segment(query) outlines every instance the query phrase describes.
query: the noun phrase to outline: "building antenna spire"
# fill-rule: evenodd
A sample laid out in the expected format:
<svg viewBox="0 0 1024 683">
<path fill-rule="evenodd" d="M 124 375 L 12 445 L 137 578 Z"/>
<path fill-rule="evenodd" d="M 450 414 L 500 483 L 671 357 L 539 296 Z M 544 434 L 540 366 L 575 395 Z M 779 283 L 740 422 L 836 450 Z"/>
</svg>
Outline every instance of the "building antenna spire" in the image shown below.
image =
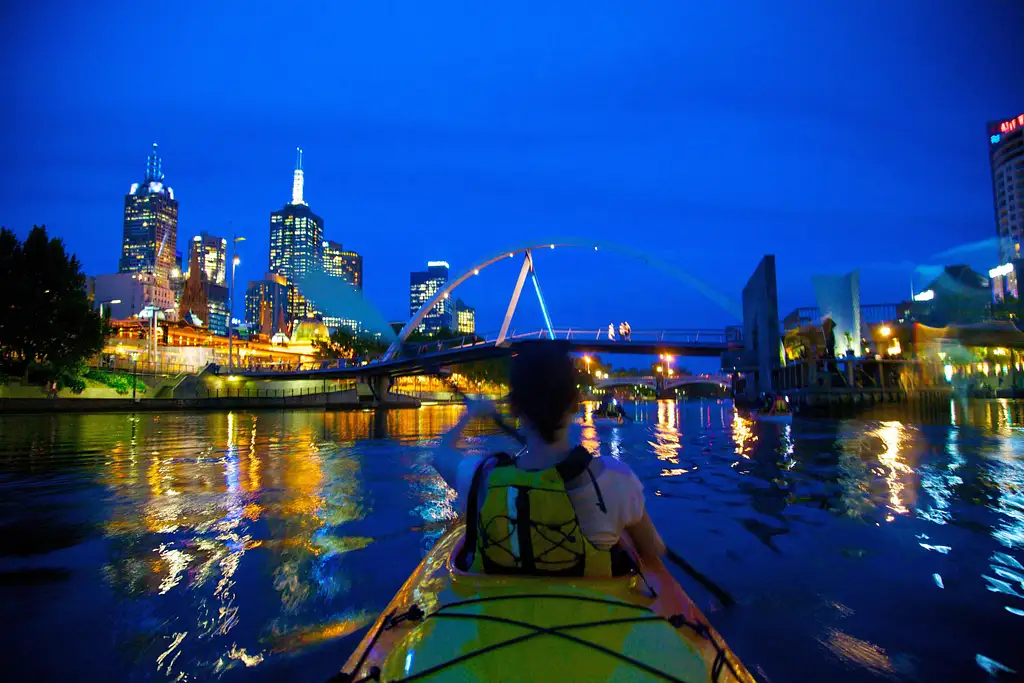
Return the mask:
<svg viewBox="0 0 1024 683">
<path fill-rule="evenodd" d="M 151 152 L 147 159 L 147 165 L 145 182 L 162 181 L 163 177 L 162 168 L 162 162 L 157 152 L 157 143 L 154 141 Z"/>
<path fill-rule="evenodd" d="M 294 171 L 293 180 L 292 197 L 291 204 L 296 205 L 304 205 L 303 194 L 304 181 L 302 165 L 302 148 L 296 148 L 297 153 L 296 160 L 296 166 Z"/>
</svg>

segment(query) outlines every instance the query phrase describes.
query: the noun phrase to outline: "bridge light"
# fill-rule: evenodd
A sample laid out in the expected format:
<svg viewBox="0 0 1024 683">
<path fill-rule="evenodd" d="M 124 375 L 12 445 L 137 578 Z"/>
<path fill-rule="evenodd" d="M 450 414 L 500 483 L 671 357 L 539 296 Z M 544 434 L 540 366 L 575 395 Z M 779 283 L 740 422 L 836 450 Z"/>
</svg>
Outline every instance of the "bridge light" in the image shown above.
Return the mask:
<svg viewBox="0 0 1024 683">
<path fill-rule="evenodd" d="M 659 365 L 659 366 L 656 367 L 656 371 L 660 373 L 663 371 L 663 367 Z"/>
<path fill-rule="evenodd" d="M 474 275 L 479 275 L 479 269 L 474 269 Z"/>
<path fill-rule="evenodd" d="M 551 249 L 555 249 L 555 245 L 553 244 L 551 244 L 550 247 Z"/>
</svg>

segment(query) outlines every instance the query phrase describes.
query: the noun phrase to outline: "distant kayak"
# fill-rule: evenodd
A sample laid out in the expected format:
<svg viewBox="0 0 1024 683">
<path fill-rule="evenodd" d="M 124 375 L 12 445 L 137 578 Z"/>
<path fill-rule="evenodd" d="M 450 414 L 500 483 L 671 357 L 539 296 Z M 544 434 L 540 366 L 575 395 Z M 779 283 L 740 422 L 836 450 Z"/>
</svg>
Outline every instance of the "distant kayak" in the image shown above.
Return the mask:
<svg viewBox="0 0 1024 683">
<path fill-rule="evenodd" d="M 754 682 L 752 677 L 666 570 L 644 572 L 645 581 L 637 571 L 613 578 L 544 577 L 471 574 L 458 569 L 454 563 L 464 538 L 463 524 L 446 534 L 421 562 L 354 651 L 336 681 L 460 681 L 478 683 L 489 681 L 687 681 Z"/>
<path fill-rule="evenodd" d="M 793 413 L 766 413 L 754 412 L 750 414 L 750 419 L 761 422 L 778 423 L 783 423 L 788 424 L 792 423 L 793 417 Z"/>
</svg>

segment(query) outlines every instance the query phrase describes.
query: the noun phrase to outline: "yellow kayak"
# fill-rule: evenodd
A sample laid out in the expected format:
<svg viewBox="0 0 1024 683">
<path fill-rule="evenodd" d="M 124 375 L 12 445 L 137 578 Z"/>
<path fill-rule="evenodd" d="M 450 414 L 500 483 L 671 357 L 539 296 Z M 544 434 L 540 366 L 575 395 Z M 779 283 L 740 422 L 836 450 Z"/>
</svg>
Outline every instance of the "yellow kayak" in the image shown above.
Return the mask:
<svg viewBox="0 0 1024 683">
<path fill-rule="evenodd" d="M 477 683 L 487 681 L 620 681 L 751 682 L 755 681 L 664 567 L 606 579 L 480 575 L 462 572 L 452 562 L 464 538 L 464 525 L 459 525 L 446 534 L 425 557 L 354 651 L 335 681 L 416 681 Z"/>
</svg>

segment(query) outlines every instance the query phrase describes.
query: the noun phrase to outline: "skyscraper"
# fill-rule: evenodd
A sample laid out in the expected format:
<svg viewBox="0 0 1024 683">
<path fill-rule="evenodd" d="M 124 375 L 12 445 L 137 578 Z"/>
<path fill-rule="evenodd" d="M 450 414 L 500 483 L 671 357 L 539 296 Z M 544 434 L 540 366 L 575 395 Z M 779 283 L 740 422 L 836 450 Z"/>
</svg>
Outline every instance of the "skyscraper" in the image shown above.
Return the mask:
<svg viewBox="0 0 1024 683">
<path fill-rule="evenodd" d="M 302 150 L 298 148 L 296 166 L 293 177 L 292 200 L 280 210 L 272 213 L 270 221 L 270 247 L 269 270 L 286 278 L 293 283 L 300 284 L 309 275 L 322 269 L 323 220 L 312 211 L 303 199 L 304 178 L 302 167 Z"/>
<path fill-rule="evenodd" d="M 158 282 L 168 287 L 175 264 L 178 204 L 174 198 L 173 190 L 165 184 L 161 160 L 157 153 L 157 146 L 155 142 L 147 161 L 146 173 L 143 182 L 131 184 L 130 193 L 125 196 L 122 253 L 119 264 L 119 273 L 146 273 L 155 275 Z"/>
<path fill-rule="evenodd" d="M 467 305 L 459 298 L 455 304 L 455 330 L 458 334 L 467 335 L 475 335 L 475 309 Z"/>
<path fill-rule="evenodd" d="M 1020 245 L 1024 230 L 1024 113 L 1004 121 L 988 122 L 990 160 L 1000 263 L 1004 264 L 1021 259 Z"/>
<path fill-rule="evenodd" d="M 447 283 L 449 278 L 449 264 L 444 261 L 430 261 L 427 265 L 427 271 L 411 272 L 410 277 L 410 318 Z M 416 330 L 429 334 L 434 334 L 443 330 L 448 331 L 453 330 L 453 303 L 450 297 L 446 297 L 435 303 Z"/>
<path fill-rule="evenodd" d="M 192 264 L 192 254 L 197 251 L 197 258 L 200 268 L 205 272 L 206 276 L 211 283 L 224 286 L 226 282 L 226 262 L 227 240 L 204 231 L 194 237 L 189 244 L 189 263 Z"/>
<path fill-rule="evenodd" d="M 278 333 L 288 333 L 288 326 L 291 320 L 288 313 L 290 296 L 294 293 L 294 288 L 284 277 L 269 272 L 263 280 L 249 282 L 245 299 L 246 323 L 254 335 L 262 335 L 269 338 Z"/>
<path fill-rule="evenodd" d="M 229 295 L 226 279 L 226 265 L 227 239 L 204 232 L 193 237 L 189 244 L 189 265 L 196 263 L 201 271 L 202 285 L 207 301 L 207 319 L 204 323 L 215 334 L 227 335 L 227 300 Z"/>
<path fill-rule="evenodd" d="M 361 291 L 363 287 L 362 266 L 362 256 L 355 252 L 343 250 L 342 244 L 328 240 L 322 242 L 323 250 L 323 262 L 324 272 L 331 277 L 341 278 Z"/>
</svg>

